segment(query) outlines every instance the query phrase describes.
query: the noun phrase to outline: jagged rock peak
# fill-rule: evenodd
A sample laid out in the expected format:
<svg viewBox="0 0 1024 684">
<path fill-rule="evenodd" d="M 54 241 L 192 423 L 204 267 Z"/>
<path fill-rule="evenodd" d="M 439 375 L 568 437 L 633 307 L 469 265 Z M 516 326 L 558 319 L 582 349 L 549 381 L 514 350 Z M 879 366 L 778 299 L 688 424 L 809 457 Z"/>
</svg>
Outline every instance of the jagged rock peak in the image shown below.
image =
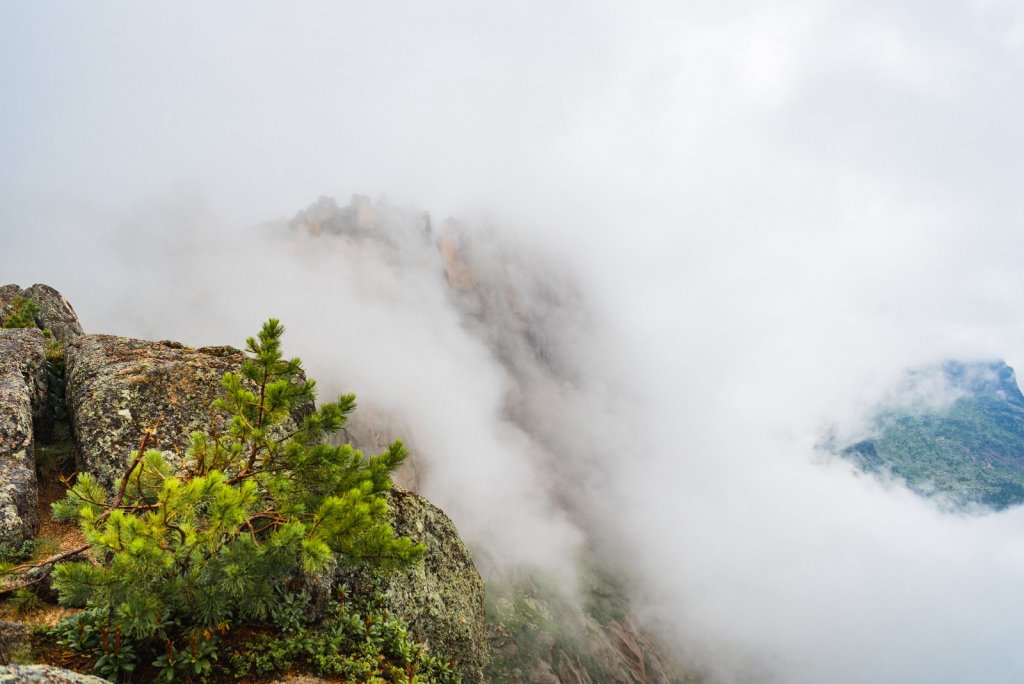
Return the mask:
<svg viewBox="0 0 1024 684">
<path fill-rule="evenodd" d="M 49 329 L 58 341 L 67 342 L 84 333 L 76 313 L 66 298 L 54 288 L 44 284 L 36 284 L 24 290 L 14 283 L 0 287 L 0 321 L 8 315 L 16 298 L 23 297 L 30 299 L 38 305 L 39 310 L 35 317 L 38 328 Z"/>
<path fill-rule="evenodd" d="M 396 207 L 384 201 L 373 202 L 367 195 L 352 195 L 348 205 L 342 208 L 333 197 L 323 196 L 304 210 L 297 213 L 289 223 L 289 227 L 295 232 L 304 232 L 312 236 L 327 235 L 341 235 L 359 238 L 371 238 L 388 242 L 407 234 L 429 239 L 432 231 L 430 215 L 426 212 Z"/>
</svg>

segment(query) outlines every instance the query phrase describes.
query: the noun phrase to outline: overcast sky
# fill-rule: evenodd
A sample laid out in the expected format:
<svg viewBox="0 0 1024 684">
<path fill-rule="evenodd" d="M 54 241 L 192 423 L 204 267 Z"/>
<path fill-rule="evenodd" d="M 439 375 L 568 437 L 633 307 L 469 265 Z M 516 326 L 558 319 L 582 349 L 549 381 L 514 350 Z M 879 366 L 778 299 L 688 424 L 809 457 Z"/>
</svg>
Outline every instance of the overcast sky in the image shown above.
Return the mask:
<svg viewBox="0 0 1024 684">
<path fill-rule="evenodd" d="M 619 508 L 625 549 L 681 648 L 709 663 L 720 682 L 1021 682 L 1024 658 L 1016 641 L 1024 628 L 1024 517 L 1020 511 L 970 518 L 943 513 L 899 487 L 856 476 L 841 465 L 822 462 L 814 447 L 826 425 L 851 436 L 904 367 L 940 360 L 1003 358 L 1024 365 L 1024 10 L 1016 2 L 0 2 L 0 282 L 46 282 L 61 289 L 77 307 L 87 330 L 229 342 L 258 324 L 260 308 L 240 303 L 233 284 L 247 275 L 245 263 L 226 267 L 204 252 L 230 253 L 232 229 L 293 214 L 324 193 L 344 200 L 355 192 L 456 216 L 540 246 L 578 277 L 602 334 L 579 354 L 594 361 L 592 385 L 628 391 L 629 407 L 608 403 L 600 437 L 620 440 L 603 452 L 615 491 L 602 493 Z M 465 394 L 435 409 L 472 416 L 476 451 L 494 457 L 480 480 L 522 484 L 509 497 L 528 497 L 530 475 L 510 455 L 523 446 L 486 408 L 500 404 L 502 373 L 461 334 L 442 296 L 340 293 L 364 331 L 399 320 L 419 346 L 393 352 L 433 359 L 430 381 L 444 383 L 465 372 Z M 287 267 L 288 295 L 273 300 L 285 321 L 325 325 L 304 335 L 298 352 L 333 369 L 315 334 L 331 328 L 322 310 L 304 310 L 295 300 L 326 282 L 342 288 L 330 265 Z M 520 540 L 545 539 L 540 555 L 573 544 L 568 522 L 552 517 L 550 534 L 537 533 L 549 512 L 544 501 L 524 505 Z M 438 483 L 437 495 L 471 529 L 489 497 L 462 496 Z M 397 376 L 347 368 L 380 401 L 401 389 Z M 372 280 L 374 259 L 346 261 L 350 273 Z M 457 439 L 437 433 L 436 449 L 458 451 Z M 262 265 L 275 255 L 241 252 Z M 199 313 L 239 306 L 241 315 Z M 565 428 L 594 431 L 583 419 Z"/>
</svg>

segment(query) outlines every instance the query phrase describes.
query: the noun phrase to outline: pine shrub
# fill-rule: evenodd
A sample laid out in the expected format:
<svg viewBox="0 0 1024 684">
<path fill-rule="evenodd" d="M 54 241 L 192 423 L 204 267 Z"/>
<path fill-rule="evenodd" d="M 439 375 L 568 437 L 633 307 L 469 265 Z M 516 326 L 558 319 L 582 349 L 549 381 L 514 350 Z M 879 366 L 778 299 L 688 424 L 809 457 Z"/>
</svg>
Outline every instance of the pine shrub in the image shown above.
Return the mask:
<svg viewBox="0 0 1024 684">
<path fill-rule="evenodd" d="M 146 448 L 152 433 L 147 434 L 112 492 L 83 472 L 63 499 L 52 505 L 55 519 L 79 522 L 93 562 L 66 562 L 53 567 L 53 584 L 63 605 L 87 608 L 58 629 L 64 645 L 97 655 L 97 671 L 110 678 L 127 678 L 140 663 L 152 663 L 165 681 L 202 681 L 209 675 L 217 658 L 217 641 L 238 625 L 279 619 L 298 630 L 293 599 L 282 599 L 306 576 L 333 572 L 336 562 L 397 567 L 411 563 L 423 553 L 422 545 L 395 535 L 387 521 L 384 494 L 391 486 L 390 476 L 408 454 L 400 441 L 370 458 L 348 445 L 329 445 L 324 438 L 341 429 L 356 405 L 351 393 L 312 410 L 316 382 L 305 379 L 300 359 L 284 359 L 281 349 L 282 325 L 271 318 L 256 338 L 248 338 L 246 359 L 238 372 L 225 373 L 210 432 L 192 432 L 183 465 L 170 462 L 160 451 Z"/>
<path fill-rule="evenodd" d="M 28 328 L 37 327 L 36 317 L 40 310 L 39 305 L 31 299 L 20 294 L 11 301 L 10 309 L 0 322 L 0 327 L 7 328 Z"/>
</svg>

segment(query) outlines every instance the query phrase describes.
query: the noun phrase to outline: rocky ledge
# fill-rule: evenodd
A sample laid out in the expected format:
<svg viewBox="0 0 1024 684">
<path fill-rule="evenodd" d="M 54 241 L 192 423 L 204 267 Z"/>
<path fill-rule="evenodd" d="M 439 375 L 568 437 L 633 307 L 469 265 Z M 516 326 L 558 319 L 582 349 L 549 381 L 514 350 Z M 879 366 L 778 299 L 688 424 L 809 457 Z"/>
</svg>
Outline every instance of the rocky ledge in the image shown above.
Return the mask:
<svg viewBox="0 0 1024 684">
<path fill-rule="evenodd" d="M 156 427 L 155 439 L 147 447 L 173 453 L 184 453 L 190 432 L 209 429 L 212 418 L 211 404 L 219 394 L 224 373 L 238 370 L 244 356 L 239 350 L 229 347 L 192 348 L 170 341 L 155 342 L 107 335 L 83 335 L 66 347 L 67 381 L 66 394 L 80 470 L 94 474 L 108 487 L 121 476 L 144 431 Z"/>
<path fill-rule="evenodd" d="M 84 335 L 71 306 L 52 288 L 39 285 L 24 291 L 16 286 L 0 287 L 0 322 L 17 296 L 28 296 L 40 306 L 35 322 L 50 329 L 63 348 L 66 365 L 66 399 L 78 470 L 90 473 L 108 486 L 118 478 L 145 430 L 158 424 L 155 442 L 147 446 L 172 453 L 183 453 L 189 432 L 208 428 L 214 417 L 210 404 L 220 391 L 222 374 L 239 368 L 244 355 L 232 347 L 191 348 L 175 342 L 157 342 L 104 335 Z M 396 488 L 390 495 L 390 513 L 395 531 L 422 541 L 427 548 L 424 558 L 411 568 L 395 573 L 369 573 L 347 567 L 334 578 L 355 587 L 366 582 L 383 591 L 387 611 L 406 619 L 414 636 L 454 660 L 465 683 L 482 682 L 487 652 L 483 582 L 453 524 L 441 510 L 416 493 Z M 0 329 L 0 543 L 17 544 L 38 532 L 38 511 L 34 439 L 58 399 L 46 381 L 46 352 L 49 341 L 38 329 Z M 0 681 L 102 681 L 59 672 L 45 666 L 0 669 Z"/>
</svg>

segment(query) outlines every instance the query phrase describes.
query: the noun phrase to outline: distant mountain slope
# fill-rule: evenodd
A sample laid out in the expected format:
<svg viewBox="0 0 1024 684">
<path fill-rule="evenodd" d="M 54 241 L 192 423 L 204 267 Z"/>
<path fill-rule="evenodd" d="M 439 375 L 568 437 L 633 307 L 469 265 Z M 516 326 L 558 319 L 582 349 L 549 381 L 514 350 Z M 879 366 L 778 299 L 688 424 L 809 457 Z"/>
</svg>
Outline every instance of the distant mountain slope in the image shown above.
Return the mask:
<svg viewBox="0 0 1024 684">
<path fill-rule="evenodd" d="M 1024 397 L 1018 387 L 1013 369 L 1002 362 L 978 363 L 947 362 L 939 367 L 918 370 L 909 375 L 911 385 L 925 377 L 941 380 L 938 390 L 951 396 L 952 400 L 941 406 L 914 405 L 881 410 L 875 418 L 875 436 L 849 446 L 841 452 L 869 472 L 889 472 L 905 480 L 910 488 L 925 495 L 944 494 L 960 504 L 976 503 L 999 509 L 1024 502 Z"/>
</svg>

